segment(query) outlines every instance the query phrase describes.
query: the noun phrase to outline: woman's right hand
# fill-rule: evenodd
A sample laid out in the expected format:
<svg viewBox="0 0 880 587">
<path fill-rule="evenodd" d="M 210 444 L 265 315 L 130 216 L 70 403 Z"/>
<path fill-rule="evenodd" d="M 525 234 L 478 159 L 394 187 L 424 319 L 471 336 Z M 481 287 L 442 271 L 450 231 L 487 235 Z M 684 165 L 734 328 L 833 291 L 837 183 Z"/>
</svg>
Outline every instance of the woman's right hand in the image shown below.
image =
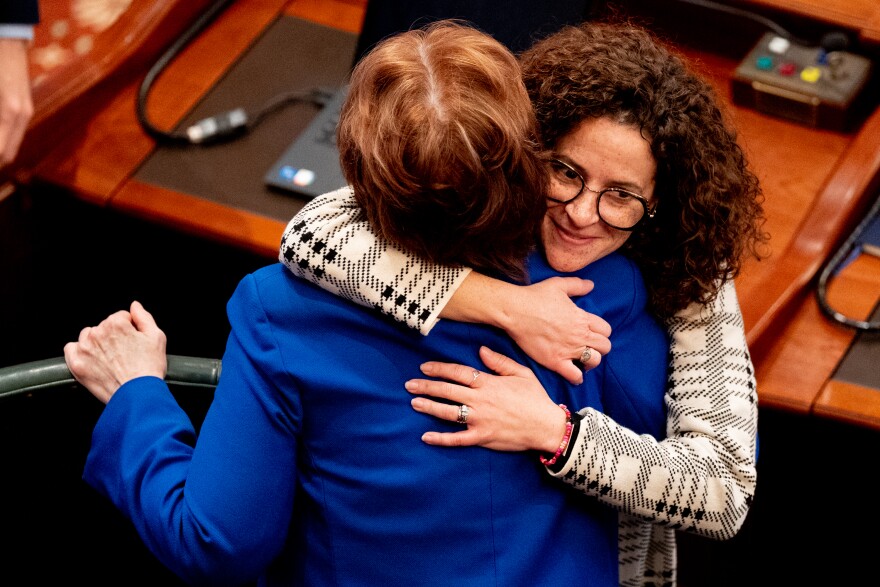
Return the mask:
<svg viewBox="0 0 880 587">
<path fill-rule="evenodd" d="M 601 361 L 601 356 L 611 351 L 611 327 L 604 319 L 580 309 L 570 297 L 588 294 L 594 288 L 591 281 L 573 277 L 554 277 L 526 286 L 515 286 L 511 298 L 506 300 L 503 305 L 506 319 L 501 326 L 527 354 L 540 364 L 558 373 L 571 383 L 578 384 L 583 381 L 583 371 L 596 367 Z M 585 351 L 585 346 L 593 350 L 587 363 L 580 363 L 579 359 Z"/>
<path fill-rule="evenodd" d="M 83 328 L 77 342 L 67 343 L 64 348 L 64 354 L 67 365 L 76 380 L 89 390 L 96 398 L 106 404 L 121 385 L 132 379 L 143 376 L 152 376 L 164 378 L 167 370 L 166 339 L 164 332 L 160 330 L 152 316 L 135 300 L 128 311 L 119 311 L 104 319 L 98 326 Z"/>
<path fill-rule="evenodd" d="M 475 323 L 489 324 L 503 330 L 533 359 L 545 367 L 561 375 L 572 384 L 583 382 L 583 370 L 596 367 L 601 361 L 601 356 L 611 351 L 611 327 L 605 320 L 578 307 L 570 298 L 589 294 L 594 286 L 592 281 L 573 277 L 554 277 L 527 286 L 517 285 L 486 276 L 472 271 L 460 285 L 441 312 L 442 318 Z M 587 348 L 591 349 L 589 359 L 583 362 L 579 361 Z"/>
</svg>

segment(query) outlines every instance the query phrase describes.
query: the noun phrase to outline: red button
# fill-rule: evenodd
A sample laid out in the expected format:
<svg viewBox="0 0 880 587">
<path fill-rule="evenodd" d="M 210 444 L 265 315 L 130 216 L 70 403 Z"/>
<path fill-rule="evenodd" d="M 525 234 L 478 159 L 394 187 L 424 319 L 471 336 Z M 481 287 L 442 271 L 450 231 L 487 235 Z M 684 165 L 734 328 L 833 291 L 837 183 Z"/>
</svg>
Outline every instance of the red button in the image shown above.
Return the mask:
<svg viewBox="0 0 880 587">
<path fill-rule="evenodd" d="M 781 64 L 779 68 L 779 74 L 786 76 L 790 76 L 794 74 L 796 70 L 796 66 L 793 63 L 787 62 Z"/>
</svg>

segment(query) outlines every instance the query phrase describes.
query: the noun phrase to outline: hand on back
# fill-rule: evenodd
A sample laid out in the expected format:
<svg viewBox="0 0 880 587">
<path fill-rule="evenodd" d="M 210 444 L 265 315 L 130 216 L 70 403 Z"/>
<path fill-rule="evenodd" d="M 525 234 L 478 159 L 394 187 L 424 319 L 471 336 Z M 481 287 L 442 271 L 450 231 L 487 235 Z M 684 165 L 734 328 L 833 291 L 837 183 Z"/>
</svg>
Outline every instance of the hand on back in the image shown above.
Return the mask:
<svg viewBox="0 0 880 587">
<path fill-rule="evenodd" d="M 577 384 L 583 381 L 583 370 L 596 367 L 601 361 L 601 356 L 611 351 L 611 327 L 604 319 L 580 309 L 570 298 L 588 294 L 593 288 L 593 282 L 573 277 L 553 277 L 530 285 L 516 288 L 518 298 L 510 304 L 509 317 L 505 330 L 528 355 L 545 367 L 558 373 L 571 383 Z M 579 358 L 584 354 L 585 347 L 591 348 L 590 359 L 585 363 L 580 363 Z"/>
<path fill-rule="evenodd" d="M 407 390 L 419 396 L 412 399 L 412 406 L 416 411 L 451 421 L 458 421 L 460 404 L 467 405 L 469 411 L 464 430 L 457 432 L 426 432 L 421 439 L 428 444 L 444 446 L 461 446 L 478 445 L 501 451 L 537 450 L 553 454 L 565 431 L 565 413 L 550 398 L 532 371 L 508 357 L 481 346 L 480 355 L 486 366 L 498 375 L 480 371 L 469 366 L 451 363 L 429 362 L 422 365 L 423 374 L 438 379 L 414 379 L 406 383 Z M 431 398 L 447 399 L 454 404 L 438 402 Z"/>
</svg>

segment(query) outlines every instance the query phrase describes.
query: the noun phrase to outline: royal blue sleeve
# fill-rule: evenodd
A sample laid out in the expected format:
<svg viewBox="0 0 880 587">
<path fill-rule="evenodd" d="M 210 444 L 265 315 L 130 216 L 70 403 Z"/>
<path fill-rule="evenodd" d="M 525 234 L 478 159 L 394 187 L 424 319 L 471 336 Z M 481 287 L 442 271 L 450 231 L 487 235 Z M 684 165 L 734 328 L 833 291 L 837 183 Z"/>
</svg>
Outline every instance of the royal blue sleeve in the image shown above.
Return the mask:
<svg viewBox="0 0 880 587">
<path fill-rule="evenodd" d="M 235 584 L 255 579 L 283 547 L 294 504 L 297 438 L 299 422 L 297 397 L 289 391 L 283 399 L 275 380 L 281 360 L 260 302 L 253 276 L 244 279 L 227 306 L 232 330 L 223 359 L 222 376 L 196 442 L 194 427 L 163 381 L 152 376 L 132 380 L 121 387 L 107 405 L 96 426 L 84 474 L 85 480 L 108 498 L 132 521 L 144 542 L 163 564 L 189 583 L 217 585 Z"/>
</svg>

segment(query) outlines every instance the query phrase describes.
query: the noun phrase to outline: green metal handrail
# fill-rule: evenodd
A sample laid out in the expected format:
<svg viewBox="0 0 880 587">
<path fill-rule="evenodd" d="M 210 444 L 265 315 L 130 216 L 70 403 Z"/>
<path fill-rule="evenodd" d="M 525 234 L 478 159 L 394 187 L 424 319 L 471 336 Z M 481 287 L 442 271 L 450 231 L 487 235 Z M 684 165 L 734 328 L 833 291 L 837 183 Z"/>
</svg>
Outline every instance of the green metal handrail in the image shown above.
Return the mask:
<svg viewBox="0 0 880 587">
<path fill-rule="evenodd" d="M 0 368 L 0 399 L 42 390 L 71 385 L 77 383 L 69 370 L 63 357 L 41 360 Z M 219 380 L 221 369 L 221 360 L 210 358 L 168 355 L 168 366 L 165 380 L 171 385 L 193 387 L 214 388 Z"/>
</svg>

